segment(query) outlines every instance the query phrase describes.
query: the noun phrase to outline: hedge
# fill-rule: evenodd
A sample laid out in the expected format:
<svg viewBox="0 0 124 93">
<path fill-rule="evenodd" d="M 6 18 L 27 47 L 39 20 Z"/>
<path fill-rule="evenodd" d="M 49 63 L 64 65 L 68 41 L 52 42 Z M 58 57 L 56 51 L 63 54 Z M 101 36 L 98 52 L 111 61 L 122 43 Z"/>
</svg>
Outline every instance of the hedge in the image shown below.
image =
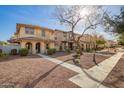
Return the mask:
<svg viewBox="0 0 124 93">
<path fill-rule="evenodd" d="M 19 52 L 20 56 L 27 56 L 28 54 L 28 49 L 26 48 L 22 48 L 18 50 L 20 51 Z"/>
</svg>

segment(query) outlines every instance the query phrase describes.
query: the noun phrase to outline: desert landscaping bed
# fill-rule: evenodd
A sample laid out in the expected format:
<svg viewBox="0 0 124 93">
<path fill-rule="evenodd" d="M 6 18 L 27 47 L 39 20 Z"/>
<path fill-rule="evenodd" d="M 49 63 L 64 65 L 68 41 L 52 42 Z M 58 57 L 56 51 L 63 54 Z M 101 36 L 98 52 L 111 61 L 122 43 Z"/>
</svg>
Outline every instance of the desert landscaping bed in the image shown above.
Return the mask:
<svg viewBox="0 0 124 93">
<path fill-rule="evenodd" d="M 65 68 L 58 65 L 40 57 L 35 55 L 32 55 L 24 57 L 17 56 L 13 56 L 8 58 L 8 59 L 0 61 L 0 87 L 20 87 L 18 88 L 27 87 L 61 87 L 72 87 L 70 88 L 76 87 L 80 87 L 68 80 L 68 79 L 77 74 L 77 73 Z"/>
<path fill-rule="evenodd" d="M 109 74 L 103 82 L 104 85 L 112 88 L 124 88 L 124 58 L 123 58 L 121 58 L 116 65 Z M 122 56 L 123 57 L 124 55 Z"/>
<path fill-rule="evenodd" d="M 88 69 L 96 65 L 95 64 L 93 61 L 93 53 L 84 53 L 81 57 L 81 61 L 80 59 L 81 63 L 81 66 L 82 64 L 83 68 Z M 70 54 L 63 52 L 57 52 L 56 54 L 52 55 L 51 56 L 51 57 L 56 58 L 65 62 L 67 62 L 71 64 L 74 64 L 72 60 L 73 57 L 71 56 L 75 54 L 72 53 Z M 110 57 L 110 55 L 105 56 L 107 55 L 96 54 L 96 62 L 99 63 L 106 59 Z"/>
</svg>

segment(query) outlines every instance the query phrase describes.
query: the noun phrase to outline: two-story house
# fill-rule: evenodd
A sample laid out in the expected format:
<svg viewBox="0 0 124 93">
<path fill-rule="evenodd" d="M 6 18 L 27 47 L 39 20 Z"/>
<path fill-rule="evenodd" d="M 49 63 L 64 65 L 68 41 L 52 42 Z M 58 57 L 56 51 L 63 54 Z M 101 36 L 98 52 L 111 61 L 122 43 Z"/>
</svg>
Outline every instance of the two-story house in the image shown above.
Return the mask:
<svg viewBox="0 0 124 93">
<path fill-rule="evenodd" d="M 16 34 L 15 32 L 14 37 L 13 37 L 8 41 L 12 43 L 16 43 L 20 44 L 21 48 L 25 48 L 25 47 L 29 49 L 29 52 L 34 54 L 37 53 L 45 53 L 47 48 L 52 47 L 50 48 L 54 48 L 54 41 L 55 43 L 54 36 L 55 38 L 54 34 L 54 30 L 38 26 L 25 24 L 17 24 L 16 27 Z"/>
<path fill-rule="evenodd" d="M 13 37 L 8 41 L 12 43 L 16 43 L 20 44 L 21 48 L 27 48 L 29 49 L 29 53 L 35 54 L 36 53 L 46 53 L 47 49 L 50 48 L 56 48 L 57 51 L 65 51 L 66 48 L 70 48 L 72 51 L 76 46 L 74 42 L 73 43 L 71 31 L 69 32 L 64 31 L 55 29 L 56 30 L 45 28 L 46 27 L 35 26 L 37 25 L 21 24 L 16 24 L 16 31 L 14 35 L 14 37 Z M 90 48 L 90 49 L 95 47 L 93 40 L 94 37 L 89 35 L 84 35 L 81 39 L 82 49 L 85 50 L 88 48 Z M 80 34 L 76 34 L 75 32 L 75 36 L 77 36 Z"/>
</svg>

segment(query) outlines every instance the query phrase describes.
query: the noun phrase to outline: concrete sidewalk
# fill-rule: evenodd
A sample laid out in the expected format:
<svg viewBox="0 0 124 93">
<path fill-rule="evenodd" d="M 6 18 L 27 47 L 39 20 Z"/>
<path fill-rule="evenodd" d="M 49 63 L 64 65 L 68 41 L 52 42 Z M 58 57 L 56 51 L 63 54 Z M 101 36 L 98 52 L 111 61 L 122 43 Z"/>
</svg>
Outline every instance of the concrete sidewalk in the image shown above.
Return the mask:
<svg viewBox="0 0 124 93">
<path fill-rule="evenodd" d="M 60 64 L 60 65 L 69 69 L 78 73 L 79 73 L 79 74 L 69 79 L 71 81 L 81 87 L 86 88 L 93 88 L 102 87 L 106 87 L 102 85 L 101 86 L 101 82 L 103 82 L 103 81 L 111 71 L 115 65 L 116 65 L 118 61 L 124 53 L 120 52 L 116 54 L 100 63 L 99 66 L 95 66 L 88 70 L 84 69 L 84 71 L 79 67 L 76 66 L 68 63 L 65 63 L 57 59 L 49 57 L 44 55 L 39 54 L 37 55 L 41 56 L 46 59 L 51 61 L 52 62 L 57 63 L 55 64 Z"/>
<path fill-rule="evenodd" d="M 60 60 L 53 58 L 50 57 L 45 55 L 39 54 L 38 55 L 48 60 L 57 64 L 59 64 L 64 67 L 78 73 L 82 73 L 82 72 L 81 68 L 72 64 L 66 63 Z"/>
</svg>

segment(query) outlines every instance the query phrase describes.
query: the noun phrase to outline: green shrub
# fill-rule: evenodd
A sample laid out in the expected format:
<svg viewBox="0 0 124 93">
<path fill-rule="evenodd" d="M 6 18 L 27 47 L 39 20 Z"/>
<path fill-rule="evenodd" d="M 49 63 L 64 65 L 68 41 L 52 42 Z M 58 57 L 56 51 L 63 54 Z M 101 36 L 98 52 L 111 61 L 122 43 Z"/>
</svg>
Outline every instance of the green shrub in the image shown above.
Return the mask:
<svg viewBox="0 0 124 93">
<path fill-rule="evenodd" d="M 7 55 L 4 53 L 0 53 L 0 57 L 3 57 Z"/>
<path fill-rule="evenodd" d="M 71 53 L 71 49 L 69 48 L 67 48 L 66 51 L 67 53 Z"/>
<path fill-rule="evenodd" d="M 12 55 L 17 55 L 17 49 L 12 49 L 11 52 Z"/>
<path fill-rule="evenodd" d="M 3 53 L 0 53 L 0 57 L 3 57 Z"/>
<path fill-rule="evenodd" d="M 47 53 L 48 55 L 52 55 L 52 54 L 56 53 L 56 49 L 54 48 L 49 48 L 48 50 L 47 48 Z"/>
<path fill-rule="evenodd" d="M 62 46 L 61 47 L 60 45 L 59 50 L 62 51 Z"/>
<path fill-rule="evenodd" d="M 92 52 L 96 51 L 96 49 L 92 49 L 88 48 L 87 47 L 86 52 Z"/>
<path fill-rule="evenodd" d="M 88 49 L 87 47 L 86 52 L 90 52 L 91 51 L 89 47 Z"/>
<path fill-rule="evenodd" d="M 52 55 L 53 54 L 53 50 L 49 48 L 48 50 L 47 48 L 47 53 L 48 55 Z"/>
<path fill-rule="evenodd" d="M 56 54 L 56 49 L 55 48 L 52 49 L 54 54 L 55 52 Z"/>
<path fill-rule="evenodd" d="M 99 47 L 95 49 L 98 51 L 99 51 L 105 48 Z"/>
<path fill-rule="evenodd" d="M 0 57 L 3 58 L 7 58 L 8 56 L 8 54 L 6 53 L 0 53 Z"/>
<path fill-rule="evenodd" d="M 80 50 L 78 49 L 76 49 L 76 53 L 79 54 L 80 54 Z"/>
<path fill-rule="evenodd" d="M 28 49 L 26 48 L 21 48 L 19 51 L 20 56 L 27 56 L 28 54 Z"/>
<path fill-rule="evenodd" d="M 0 49 L 0 53 L 2 53 L 2 49 Z"/>
<path fill-rule="evenodd" d="M 73 59 L 80 59 L 80 54 L 76 54 L 72 56 L 75 58 Z"/>
</svg>

